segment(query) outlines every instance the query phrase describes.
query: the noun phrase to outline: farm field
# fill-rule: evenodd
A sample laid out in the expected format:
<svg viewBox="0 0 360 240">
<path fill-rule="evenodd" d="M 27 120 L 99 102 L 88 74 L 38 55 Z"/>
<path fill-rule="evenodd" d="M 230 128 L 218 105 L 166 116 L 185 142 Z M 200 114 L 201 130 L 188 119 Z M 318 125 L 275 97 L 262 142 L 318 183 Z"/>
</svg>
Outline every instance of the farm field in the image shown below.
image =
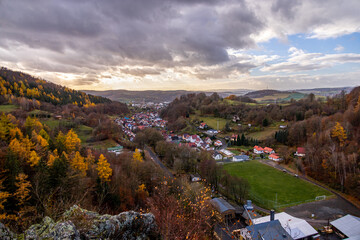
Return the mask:
<svg viewBox="0 0 360 240">
<path fill-rule="evenodd" d="M 263 140 L 269 137 L 272 137 L 275 133 L 275 132 L 280 130 L 279 127 L 279 126 L 283 124 L 283 125 L 287 125 L 287 123 L 277 122 L 267 127 L 265 127 L 263 131 L 259 131 L 250 133 L 245 136 L 259 140 Z"/>
<path fill-rule="evenodd" d="M 191 119 L 198 119 L 204 122 L 210 127 L 217 130 L 217 125 L 219 121 L 219 130 L 223 129 L 225 126 L 227 121 L 230 121 L 223 118 L 209 117 L 205 116 L 193 115 L 192 114 Z"/>
<path fill-rule="evenodd" d="M 229 174 L 241 177 L 247 180 L 250 185 L 250 197 L 257 205 L 267 208 L 274 208 L 278 209 L 284 207 L 295 205 L 305 202 L 309 202 L 319 196 L 325 195 L 329 196 L 333 194 L 319 187 L 295 177 L 287 173 L 282 172 L 264 164 L 254 160 L 241 163 L 233 163 L 225 164 L 224 168 Z"/>
<path fill-rule="evenodd" d="M 14 111 L 19 108 L 18 106 L 14 105 L 0 105 L 0 112 L 2 112 L 6 113 Z"/>
</svg>

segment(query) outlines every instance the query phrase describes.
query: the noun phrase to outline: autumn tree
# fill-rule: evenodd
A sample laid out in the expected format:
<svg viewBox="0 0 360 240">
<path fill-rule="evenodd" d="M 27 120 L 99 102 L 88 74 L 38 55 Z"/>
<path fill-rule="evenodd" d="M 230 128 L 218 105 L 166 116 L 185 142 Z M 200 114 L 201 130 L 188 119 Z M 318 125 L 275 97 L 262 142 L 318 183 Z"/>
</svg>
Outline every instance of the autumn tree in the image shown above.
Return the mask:
<svg viewBox="0 0 360 240">
<path fill-rule="evenodd" d="M 133 154 L 133 161 L 139 163 L 143 162 L 143 159 L 142 154 L 139 149 L 136 149 L 134 153 Z"/>
<path fill-rule="evenodd" d="M 106 182 L 110 181 L 110 178 L 112 174 L 112 170 L 110 166 L 110 165 L 107 160 L 102 153 L 99 157 L 98 161 L 97 166 L 98 175 L 100 179 L 102 182 Z"/>
<path fill-rule="evenodd" d="M 76 152 L 72 158 L 71 157 L 70 165 L 72 168 L 74 170 L 80 173 L 81 176 L 86 176 L 86 172 L 88 168 L 88 164 L 86 163 L 84 159 L 78 151 L 76 151 Z"/>
<path fill-rule="evenodd" d="M 70 153 L 74 151 L 79 150 L 79 149 L 81 145 L 81 141 L 76 133 L 71 129 L 66 135 L 65 138 L 65 142 L 64 140 L 65 147 L 67 151 L 67 153 Z"/>
<path fill-rule="evenodd" d="M 347 135 L 344 129 L 340 123 L 338 122 L 336 122 L 336 124 L 334 128 L 332 129 L 331 133 L 331 137 L 336 138 L 338 140 L 341 147 L 344 146 L 345 140 L 347 139 Z"/>
</svg>

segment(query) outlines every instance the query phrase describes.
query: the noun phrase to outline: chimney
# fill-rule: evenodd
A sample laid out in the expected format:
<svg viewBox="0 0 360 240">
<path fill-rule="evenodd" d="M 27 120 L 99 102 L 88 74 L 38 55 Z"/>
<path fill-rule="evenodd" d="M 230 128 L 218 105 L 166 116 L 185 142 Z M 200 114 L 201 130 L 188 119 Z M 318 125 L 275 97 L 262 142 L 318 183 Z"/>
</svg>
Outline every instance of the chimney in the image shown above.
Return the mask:
<svg viewBox="0 0 360 240">
<path fill-rule="evenodd" d="M 270 221 L 274 221 L 275 219 L 275 212 L 276 211 L 272 210 L 270 212 Z"/>
<path fill-rule="evenodd" d="M 247 200 L 246 209 L 249 210 L 253 210 L 252 201 L 251 200 Z"/>
</svg>

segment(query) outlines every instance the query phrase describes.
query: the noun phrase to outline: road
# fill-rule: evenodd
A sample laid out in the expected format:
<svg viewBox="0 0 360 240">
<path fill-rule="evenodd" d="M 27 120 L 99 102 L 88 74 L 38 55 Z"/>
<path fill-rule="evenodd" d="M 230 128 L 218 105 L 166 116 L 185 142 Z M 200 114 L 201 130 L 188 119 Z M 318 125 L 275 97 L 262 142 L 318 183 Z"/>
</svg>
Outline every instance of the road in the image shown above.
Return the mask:
<svg viewBox="0 0 360 240">
<path fill-rule="evenodd" d="M 153 152 L 151 148 L 146 145 L 145 145 L 144 149 L 148 152 L 154 162 L 162 168 L 168 177 L 173 178 L 174 178 L 174 176 L 169 170 L 159 159 L 157 155 Z"/>
</svg>

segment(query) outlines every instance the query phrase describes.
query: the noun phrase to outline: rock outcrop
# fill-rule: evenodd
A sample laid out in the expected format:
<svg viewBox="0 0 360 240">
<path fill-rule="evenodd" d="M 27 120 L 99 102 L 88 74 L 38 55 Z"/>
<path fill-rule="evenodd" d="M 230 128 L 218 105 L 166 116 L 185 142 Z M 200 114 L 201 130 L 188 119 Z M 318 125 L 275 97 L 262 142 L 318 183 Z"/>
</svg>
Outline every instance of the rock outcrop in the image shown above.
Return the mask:
<svg viewBox="0 0 360 240">
<path fill-rule="evenodd" d="M 95 212 L 86 210 L 75 205 L 64 213 L 59 221 L 55 222 L 50 217 L 45 217 L 41 223 L 33 225 L 26 230 L 23 234 L 17 235 L 13 233 L 0 222 L 0 239 L 24 239 L 28 240 L 49 239 L 63 239 L 75 240 L 86 239 L 127 239 L 131 240 L 150 239 L 160 239 L 154 217 L 151 213 L 143 214 L 132 211 L 124 212 L 117 215 L 101 215 Z"/>
</svg>

